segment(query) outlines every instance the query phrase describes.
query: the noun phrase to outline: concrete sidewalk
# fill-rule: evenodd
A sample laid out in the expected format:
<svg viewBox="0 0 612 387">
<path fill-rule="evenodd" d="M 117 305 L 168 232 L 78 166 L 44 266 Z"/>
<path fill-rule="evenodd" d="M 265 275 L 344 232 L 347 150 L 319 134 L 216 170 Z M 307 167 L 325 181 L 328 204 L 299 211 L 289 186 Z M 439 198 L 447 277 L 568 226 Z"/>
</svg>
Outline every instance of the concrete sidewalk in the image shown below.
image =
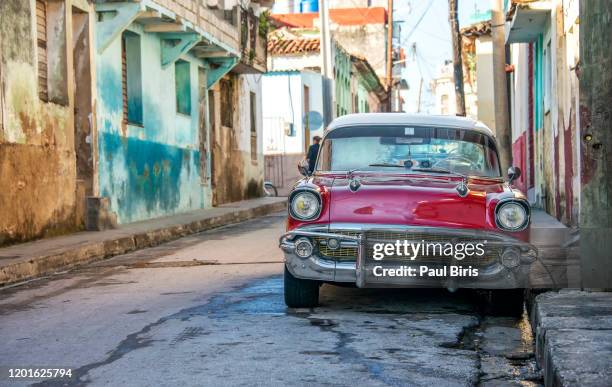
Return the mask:
<svg viewBox="0 0 612 387">
<path fill-rule="evenodd" d="M 612 384 L 612 292 L 592 292 L 573 290 L 562 290 L 558 292 L 548 292 L 536 296 L 531 312 L 532 327 L 536 343 L 536 358 L 539 366 L 543 371 L 546 386 L 604 386 Z"/>
<path fill-rule="evenodd" d="M 116 229 L 94 232 L 83 232 L 6 247 L 0 249 L 0 287 L 66 270 L 80 265 L 136 250 L 153 246 L 191 234 L 283 210 L 286 208 L 286 197 L 267 197 L 226 204 L 215 208 L 199 210 L 177 215 L 123 225 Z"/>
</svg>

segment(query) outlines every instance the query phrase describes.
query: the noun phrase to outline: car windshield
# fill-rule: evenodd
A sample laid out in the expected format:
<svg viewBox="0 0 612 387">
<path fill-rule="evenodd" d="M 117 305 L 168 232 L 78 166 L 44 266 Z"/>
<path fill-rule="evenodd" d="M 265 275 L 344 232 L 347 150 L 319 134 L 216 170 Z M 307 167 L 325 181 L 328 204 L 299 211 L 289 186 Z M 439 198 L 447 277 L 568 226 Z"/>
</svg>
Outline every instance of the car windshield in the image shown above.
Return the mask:
<svg viewBox="0 0 612 387">
<path fill-rule="evenodd" d="M 385 126 L 378 128 L 369 127 L 339 128 L 332 131 L 324 138 L 317 162 L 317 171 L 347 171 L 352 170 L 367 171 L 425 173 L 457 173 L 470 176 L 501 177 L 495 142 L 488 136 L 477 131 L 463 129 Z"/>
</svg>

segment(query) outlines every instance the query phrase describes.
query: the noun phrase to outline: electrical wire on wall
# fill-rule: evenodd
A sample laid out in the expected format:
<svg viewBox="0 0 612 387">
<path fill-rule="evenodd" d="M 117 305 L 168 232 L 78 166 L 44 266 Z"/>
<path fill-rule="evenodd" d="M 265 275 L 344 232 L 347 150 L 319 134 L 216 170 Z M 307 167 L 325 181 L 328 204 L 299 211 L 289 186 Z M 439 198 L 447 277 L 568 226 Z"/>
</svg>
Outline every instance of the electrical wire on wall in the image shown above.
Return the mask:
<svg viewBox="0 0 612 387">
<path fill-rule="evenodd" d="M 293 132 L 295 124 L 295 119 L 293 103 L 292 97 L 291 86 L 291 76 L 289 75 L 287 76 L 288 84 L 288 88 L 289 100 L 291 112 L 292 119 L 291 117 L 291 123 L 292 127 L 291 128 L 291 132 Z"/>
</svg>

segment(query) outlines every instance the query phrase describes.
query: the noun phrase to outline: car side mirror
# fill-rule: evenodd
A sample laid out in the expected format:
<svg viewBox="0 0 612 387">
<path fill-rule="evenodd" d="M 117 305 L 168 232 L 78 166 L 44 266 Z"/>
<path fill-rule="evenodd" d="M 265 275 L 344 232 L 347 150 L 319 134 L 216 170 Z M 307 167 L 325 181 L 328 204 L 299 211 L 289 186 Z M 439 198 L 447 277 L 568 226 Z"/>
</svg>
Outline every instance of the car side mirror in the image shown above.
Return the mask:
<svg viewBox="0 0 612 387">
<path fill-rule="evenodd" d="M 520 168 L 515 166 L 511 166 L 508 170 L 508 175 L 509 183 L 511 183 L 517 179 L 521 176 L 521 170 Z"/>
<path fill-rule="evenodd" d="M 307 165 L 307 163 L 300 162 L 299 164 L 298 162 L 298 170 L 300 174 L 306 177 L 310 175 Z"/>
</svg>

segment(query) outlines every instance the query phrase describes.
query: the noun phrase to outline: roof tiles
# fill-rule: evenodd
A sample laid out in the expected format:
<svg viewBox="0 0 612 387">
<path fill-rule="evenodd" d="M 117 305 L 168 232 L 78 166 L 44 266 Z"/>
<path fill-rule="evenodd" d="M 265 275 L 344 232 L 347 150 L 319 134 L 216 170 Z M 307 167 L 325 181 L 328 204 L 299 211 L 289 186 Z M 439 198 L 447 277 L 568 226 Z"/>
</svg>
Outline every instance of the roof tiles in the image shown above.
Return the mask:
<svg viewBox="0 0 612 387">
<path fill-rule="evenodd" d="M 300 38 L 296 39 L 272 39 L 268 41 L 268 54 L 277 55 L 297 54 L 302 53 L 316 52 L 320 51 L 320 40 L 317 38 L 312 38 L 308 39 L 304 38 Z"/>
</svg>

